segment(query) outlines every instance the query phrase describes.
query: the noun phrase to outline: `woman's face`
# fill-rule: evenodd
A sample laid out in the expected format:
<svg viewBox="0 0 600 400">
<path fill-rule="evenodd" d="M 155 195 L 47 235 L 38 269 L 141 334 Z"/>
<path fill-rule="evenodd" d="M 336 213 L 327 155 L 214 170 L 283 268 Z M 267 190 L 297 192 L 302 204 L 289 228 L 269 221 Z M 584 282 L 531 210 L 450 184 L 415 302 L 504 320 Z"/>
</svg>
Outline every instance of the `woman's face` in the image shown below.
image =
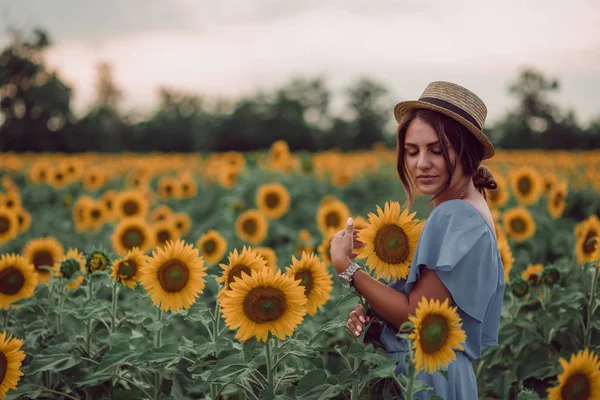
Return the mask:
<svg viewBox="0 0 600 400">
<path fill-rule="evenodd" d="M 440 146 L 438 136 L 434 128 L 419 118 L 415 118 L 409 125 L 406 132 L 404 146 L 404 155 L 406 166 L 412 180 L 419 191 L 426 195 L 433 195 L 439 192 L 444 186 L 449 176 L 447 167 Z M 455 170 L 451 185 L 450 190 L 460 182 L 454 177 L 462 176 L 462 166 L 459 162 Z M 451 163 L 455 163 L 456 153 L 448 141 L 446 142 L 449 156 Z"/>
</svg>

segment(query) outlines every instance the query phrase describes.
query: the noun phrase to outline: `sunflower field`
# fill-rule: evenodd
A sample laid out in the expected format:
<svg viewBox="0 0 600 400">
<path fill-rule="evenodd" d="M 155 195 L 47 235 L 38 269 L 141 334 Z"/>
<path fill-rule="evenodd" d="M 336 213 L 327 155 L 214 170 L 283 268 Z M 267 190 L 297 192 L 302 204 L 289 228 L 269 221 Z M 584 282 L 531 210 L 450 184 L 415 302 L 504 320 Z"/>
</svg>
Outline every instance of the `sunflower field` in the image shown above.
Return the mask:
<svg viewBox="0 0 600 400">
<path fill-rule="evenodd" d="M 425 300 L 397 335 L 412 343 L 408 375 L 396 374 L 396 362 L 365 331 L 357 336 L 345 330 L 349 312 L 363 299 L 338 281 L 328 256 L 331 238 L 351 216 L 363 236 L 385 234 L 376 221 L 398 221 L 410 243 L 393 241 L 360 254 L 359 263 L 381 280 L 402 279 L 410 264 L 410 246 L 433 207 L 424 196 L 418 196 L 410 210 L 404 209 L 405 195 L 396 172 L 395 151 L 379 147 L 361 152 L 292 153 L 284 141 L 276 142 L 267 152 L 198 154 L 2 154 L 0 165 L 0 399 L 335 399 L 410 398 L 427 387 L 414 378 L 419 370 L 442 371 L 465 336 L 453 307 Z M 600 297 L 598 285 L 600 250 L 600 152 L 500 151 L 485 164 L 493 171 L 499 187 L 487 193 L 505 271 L 505 291 L 498 346 L 486 349 L 474 365 L 481 399 L 600 399 Z M 432 351 L 426 324 L 428 316 L 444 319 L 442 338 Z M 376 261 L 389 259 L 402 270 Z M 443 351 L 448 357 L 435 357 L 433 351 Z"/>
</svg>

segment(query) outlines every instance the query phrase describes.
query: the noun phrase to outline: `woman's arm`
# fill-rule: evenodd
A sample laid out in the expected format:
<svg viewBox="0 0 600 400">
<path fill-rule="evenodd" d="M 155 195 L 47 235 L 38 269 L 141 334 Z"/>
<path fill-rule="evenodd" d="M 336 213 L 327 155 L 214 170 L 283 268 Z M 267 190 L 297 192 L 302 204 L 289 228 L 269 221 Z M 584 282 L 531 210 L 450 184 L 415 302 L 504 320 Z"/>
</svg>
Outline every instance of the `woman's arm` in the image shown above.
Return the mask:
<svg viewBox="0 0 600 400">
<path fill-rule="evenodd" d="M 397 330 L 404 322 L 408 321 L 408 315 L 415 313 L 418 303 L 423 296 L 429 299 L 438 299 L 442 302 L 447 299 L 451 302 L 452 298 L 450 293 L 438 276 L 436 272 L 427 268 L 422 268 L 420 276 L 409 296 L 397 291 L 391 287 L 384 284 L 373 278 L 368 274 L 360 269 L 353 275 L 353 284 L 355 288 L 365 299 L 373 309 L 377 313 Z M 350 259 L 341 263 L 337 263 L 336 270 L 345 270 L 351 263 Z"/>
</svg>

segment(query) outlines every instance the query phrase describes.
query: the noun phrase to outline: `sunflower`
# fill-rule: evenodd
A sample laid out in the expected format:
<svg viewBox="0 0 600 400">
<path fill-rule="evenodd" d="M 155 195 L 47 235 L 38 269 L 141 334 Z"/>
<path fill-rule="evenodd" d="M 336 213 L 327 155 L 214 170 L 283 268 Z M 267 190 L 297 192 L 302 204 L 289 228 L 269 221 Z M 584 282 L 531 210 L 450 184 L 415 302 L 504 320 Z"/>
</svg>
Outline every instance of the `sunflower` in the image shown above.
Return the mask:
<svg viewBox="0 0 600 400">
<path fill-rule="evenodd" d="M 130 190 L 117 193 L 115 201 L 115 212 L 118 218 L 121 219 L 136 217 L 144 217 L 148 211 L 149 205 L 144 193 L 142 190 Z"/>
<path fill-rule="evenodd" d="M 180 237 L 185 235 L 189 232 L 192 223 L 191 219 L 188 214 L 184 213 L 177 213 L 172 216 L 173 221 L 173 225 L 177 231 Z"/>
<path fill-rule="evenodd" d="M 52 168 L 49 172 L 48 179 L 48 183 L 55 188 L 61 188 L 69 183 L 69 179 L 68 175 L 65 170 L 59 167 Z"/>
<path fill-rule="evenodd" d="M 522 279 L 529 281 L 532 286 L 536 286 L 540 283 L 540 279 L 544 268 L 542 264 L 529 264 L 526 269 L 521 275 Z"/>
<path fill-rule="evenodd" d="M 581 231 L 578 236 L 576 243 L 576 248 L 577 260 L 580 265 L 590 261 L 597 261 L 592 258 L 594 252 L 596 243 L 600 237 L 600 223 L 597 218 L 588 218 L 580 227 Z"/>
<path fill-rule="evenodd" d="M 195 181 L 192 175 L 187 173 L 179 177 L 177 181 L 179 187 L 177 191 L 182 198 L 191 198 L 195 196 L 197 192 L 197 186 Z"/>
<path fill-rule="evenodd" d="M 224 285 L 221 293 L 230 289 L 230 285 L 236 277 L 241 277 L 245 274 L 250 275 L 253 270 L 259 271 L 263 269 L 267 269 L 267 261 L 251 248 L 244 246 L 241 252 L 239 254 L 236 248 L 230 253 L 228 259 L 228 264 L 219 264 L 223 271 L 222 274 L 216 281 Z"/>
<path fill-rule="evenodd" d="M 23 345 L 22 339 L 13 338 L 6 332 L 2 332 L 0 335 L 0 399 L 6 399 L 6 393 L 10 390 L 17 390 L 17 386 L 21 376 L 25 375 L 20 370 L 22 363 L 26 356 L 26 355 L 21 349 Z"/>
<path fill-rule="evenodd" d="M 224 255 L 227 249 L 227 240 L 222 236 L 215 230 L 210 230 L 200 237 L 196 244 L 200 252 L 208 263 L 213 264 L 220 262 Z"/>
<path fill-rule="evenodd" d="M 550 191 L 547 206 L 548 211 L 551 217 L 554 219 L 560 218 L 562 215 L 565 207 L 565 203 L 567 192 L 567 181 L 564 181 L 559 184 L 555 184 Z"/>
<path fill-rule="evenodd" d="M 267 341 L 270 332 L 281 340 L 285 340 L 286 336 L 291 336 L 298 325 L 302 323 L 306 310 L 307 298 L 304 294 L 304 287 L 300 285 L 300 281 L 294 279 L 284 274 L 280 270 L 274 271 L 268 267 L 259 271 L 253 270 L 249 276 L 245 274 L 231 283 L 231 290 L 226 291 L 219 299 L 225 324 L 232 330 L 239 328 L 236 338 L 242 341 L 246 341 L 254 336 L 258 341 Z"/>
<path fill-rule="evenodd" d="M 146 264 L 141 268 L 140 281 L 154 302 L 162 311 L 187 309 L 195 303 L 197 296 L 203 292 L 205 285 L 206 270 L 203 259 L 191 244 L 186 245 L 184 241 L 178 240 L 174 242 L 168 242 L 165 247 L 156 249 L 148 259 Z"/>
<path fill-rule="evenodd" d="M 172 219 L 168 220 L 160 221 L 152 225 L 152 229 L 154 233 L 155 243 L 155 247 L 164 247 L 168 241 L 174 241 L 180 238 L 179 234 L 173 223 Z"/>
<path fill-rule="evenodd" d="M 264 240 L 268 232 L 268 222 L 264 214 L 256 210 L 248 210 L 239 215 L 236 222 L 236 233 L 241 239 L 253 244 L 259 244 Z"/>
<path fill-rule="evenodd" d="M 498 187 L 494 190 L 486 190 L 486 199 L 487 203 L 490 208 L 498 208 L 503 206 L 507 202 L 509 198 L 509 194 L 508 187 L 506 180 L 502 175 L 494 175 Z"/>
<path fill-rule="evenodd" d="M 137 248 L 134 248 L 125 255 L 114 262 L 112 268 L 112 272 L 110 275 L 112 279 L 119 282 L 133 290 L 139 280 L 141 268 L 143 267 L 145 260 L 144 254 Z"/>
<path fill-rule="evenodd" d="M 422 229 L 422 224 L 417 220 L 412 220 L 416 212 L 409 215 L 407 208 L 401 213 L 399 202 L 386 202 L 383 210 L 377 205 L 378 216 L 369 212 L 369 225 L 358 233 L 357 238 L 365 245 L 359 251 L 359 257 L 366 258 L 370 269 L 375 270 L 378 276 L 383 276 L 387 279 L 395 280 L 407 277 L 409 269 Z"/>
<path fill-rule="evenodd" d="M 116 191 L 112 190 L 107 191 L 101 196 L 100 201 L 103 206 L 105 219 L 109 221 L 115 221 L 118 217 L 117 213 L 115 209 L 116 200 L 118 195 Z"/>
<path fill-rule="evenodd" d="M 558 377 L 558 382 L 557 386 L 548 389 L 548 400 L 568 400 L 572 399 L 583 400 L 594 400 L 600 398 L 600 361 L 597 355 L 587 349 L 571 356 L 568 362 L 562 358 L 559 361 L 563 371 Z"/>
<path fill-rule="evenodd" d="M 89 213 L 86 211 L 96 202 L 91 197 L 87 196 L 83 196 L 78 199 L 73 208 L 72 217 L 75 225 L 75 229 L 79 232 L 83 231 L 89 228 L 91 224 L 89 220 Z"/>
<path fill-rule="evenodd" d="M 154 246 L 154 234 L 152 229 L 143 218 L 128 218 L 119 222 L 119 223 L 116 227 L 111 239 L 113 248 L 117 254 L 123 254 L 137 246 L 143 253 L 144 253 Z"/>
<path fill-rule="evenodd" d="M 178 179 L 174 177 L 170 176 L 163 176 L 158 182 L 158 193 L 160 197 L 165 199 L 172 198 L 180 197 L 180 187 Z"/>
<path fill-rule="evenodd" d="M 104 169 L 100 167 L 94 167 L 86 170 L 83 174 L 82 179 L 85 189 L 89 191 L 95 191 L 103 187 L 108 179 L 108 176 Z"/>
<path fill-rule="evenodd" d="M 303 252 L 300 261 L 292 255 L 292 265 L 286 268 L 286 274 L 296 280 L 300 280 L 301 284 L 304 288 L 304 293 L 307 298 L 307 302 L 306 306 L 308 314 L 312 316 L 316 315 L 318 309 L 325 305 L 329 299 L 333 286 L 333 282 L 331 276 L 326 267 L 314 253 L 309 253 Z"/>
<path fill-rule="evenodd" d="M 328 235 L 324 236 L 323 240 L 317 248 L 320 257 L 325 266 L 328 266 L 332 264 L 330 253 L 330 248 L 333 235 L 337 232 L 333 230 L 330 230 Z"/>
<path fill-rule="evenodd" d="M 259 187 L 255 199 L 258 209 L 271 219 L 277 219 L 287 213 L 290 207 L 290 197 L 289 193 L 285 187 L 278 183 L 273 183 L 271 184 L 265 184 Z"/>
<path fill-rule="evenodd" d="M 532 204 L 537 201 L 543 190 L 543 184 L 541 176 L 534 168 L 527 166 L 522 166 L 510 172 L 511 174 L 511 185 L 514 195 L 521 204 L 526 205 Z"/>
<path fill-rule="evenodd" d="M 38 279 L 34 269 L 33 265 L 20 255 L 12 253 L 10 254 L 3 254 L 0 258 L 0 308 L 6 307 L 10 304 L 22 299 L 28 298 L 32 296 L 38 283 Z"/>
<path fill-rule="evenodd" d="M 57 272 L 60 266 L 57 262 L 60 259 L 64 256 L 64 247 L 58 240 L 52 237 L 47 237 L 30 240 L 23 250 L 22 254 L 27 261 L 33 265 L 38 277 L 40 283 L 48 283 L 50 280 L 53 273 Z M 50 270 L 42 268 L 42 267 L 46 267 Z"/>
<path fill-rule="evenodd" d="M 550 193 L 558 183 L 558 179 L 554 173 L 547 173 L 542 176 L 542 191 L 545 195 L 546 194 Z"/>
<path fill-rule="evenodd" d="M 499 237 L 497 242 L 498 244 L 498 248 L 503 266 L 504 270 L 504 281 L 507 282 L 509 281 L 510 270 L 511 270 L 515 259 L 514 258 L 507 240 L 504 236 Z"/>
<path fill-rule="evenodd" d="M 165 220 L 171 216 L 172 216 L 173 212 L 172 211 L 168 206 L 164 205 L 160 205 L 151 212 L 150 216 L 150 220 L 153 222 L 157 222 L 163 220 Z"/>
<path fill-rule="evenodd" d="M 103 271 L 109 268 L 112 263 L 110 257 L 107 252 L 101 249 L 94 249 L 86 256 L 86 272 L 91 273 Z"/>
<path fill-rule="evenodd" d="M 76 289 L 78 287 L 83 283 L 85 279 L 84 277 L 86 273 L 86 261 L 83 255 L 78 249 L 70 248 L 62 259 L 58 260 L 59 266 L 59 276 L 67 280 L 66 288 L 70 290 Z M 75 275 L 79 272 L 79 275 Z"/>
<path fill-rule="evenodd" d="M 15 214 L 17 218 L 18 230 L 18 234 L 26 232 L 29 228 L 31 224 L 31 217 L 30 213 L 26 210 L 22 208 L 17 208 L 19 209 L 15 210 Z"/>
<path fill-rule="evenodd" d="M 317 225 L 322 234 L 326 235 L 329 230 L 332 229 L 336 231 L 343 229 L 346 225 L 347 220 L 351 215 L 347 206 L 339 200 L 322 202 L 317 211 Z"/>
<path fill-rule="evenodd" d="M 409 336 L 413 342 L 415 352 L 414 357 L 417 371 L 424 369 L 431 374 L 441 367 L 446 367 L 452 360 L 456 359 L 455 350 L 464 350 L 461 343 L 466 340 L 466 334 L 462 328 L 462 323 L 455 307 L 450 307 L 447 298 L 440 306 L 440 301 L 423 297 L 418 304 L 415 315 L 409 315 L 409 320 L 414 324 L 414 332 Z"/>
<path fill-rule="evenodd" d="M 508 210 L 504 213 L 503 218 L 504 228 L 508 236 L 514 239 L 518 242 L 522 242 L 532 237 L 536 230 L 536 223 L 527 209 L 523 207 L 517 207 Z"/>
<path fill-rule="evenodd" d="M 233 166 L 225 166 L 220 169 L 218 177 L 219 184 L 225 188 L 231 188 L 236 185 L 239 176 L 241 172 L 240 168 Z"/>
<path fill-rule="evenodd" d="M 272 248 L 268 247 L 255 247 L 253 250 L 259 254 L 266 262 L 266 266 L 275 270 L 278 269 L 277 263 L 278 259 L 276 253 Z"/>
<path fill-rule="evenodd" d="M 104 225 L 106 216 L 105 213 L 105 207 L 101 201 L 92 201 L 84 211 L 84 219 L 88 221 L 87 226 L 89 229 L 96 230 L 100 228 Z"/>
<path fill-rule="evenodd" d="M 21 207 L 21 199 L 19 193 L 19 192 L 12 190 L 7 192 L 6 192 L 2 198 L 2 203 L 1 201 L 0 207 L 4 207 L 7 209 L 11 210 L 15 210 Z"/>
<path fill-rule="evenodd" d="M 4 207 L 0 207 L 0 244 L 2 244 L 10 241 L 17 236 L 18 232 L 18 222 L 16 214 L 13 210 L 8 209 Z"/>
</svg>

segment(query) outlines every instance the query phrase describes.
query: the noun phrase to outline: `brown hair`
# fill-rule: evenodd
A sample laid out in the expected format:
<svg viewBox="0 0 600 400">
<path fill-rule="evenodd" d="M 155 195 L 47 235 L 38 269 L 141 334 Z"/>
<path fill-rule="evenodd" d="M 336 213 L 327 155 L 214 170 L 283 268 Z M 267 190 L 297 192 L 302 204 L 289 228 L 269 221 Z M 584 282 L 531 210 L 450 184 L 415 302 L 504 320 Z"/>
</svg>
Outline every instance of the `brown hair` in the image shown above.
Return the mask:
<svg viewBox="0 0 600 400">
<path fill-rule="evenodd" d="M 404 143 L 407 129 L 411 122 L 416 119 L 420 119 L 429 125 L 436 131 L 442 154 L 446 163 L 449 178 L 442 189 L 433 196 L 430 202 L 451 186 L 452 176 L 456 168 L 456 164 L 451 164 L 449 156 L 448 147 L 449 143 L 457 154 L 457 158 L 462 165 L 465 175 L 472 177 L 475 187 L 486 198 L 485 189 L 496 190 L 497 184 L 492 173 L 486 166 L 480 165 L 483 158 L 484 147 L 469 130 L 457 121 L 441 113 L 435 111 L 423 109 L 412 109 L 399 122 L 397 137 L 397 171 L 407 195 L 406 207 L 410 207 L 413 202 L 412 181 L 409 176 L 405 161 Z"/>
</svg>

